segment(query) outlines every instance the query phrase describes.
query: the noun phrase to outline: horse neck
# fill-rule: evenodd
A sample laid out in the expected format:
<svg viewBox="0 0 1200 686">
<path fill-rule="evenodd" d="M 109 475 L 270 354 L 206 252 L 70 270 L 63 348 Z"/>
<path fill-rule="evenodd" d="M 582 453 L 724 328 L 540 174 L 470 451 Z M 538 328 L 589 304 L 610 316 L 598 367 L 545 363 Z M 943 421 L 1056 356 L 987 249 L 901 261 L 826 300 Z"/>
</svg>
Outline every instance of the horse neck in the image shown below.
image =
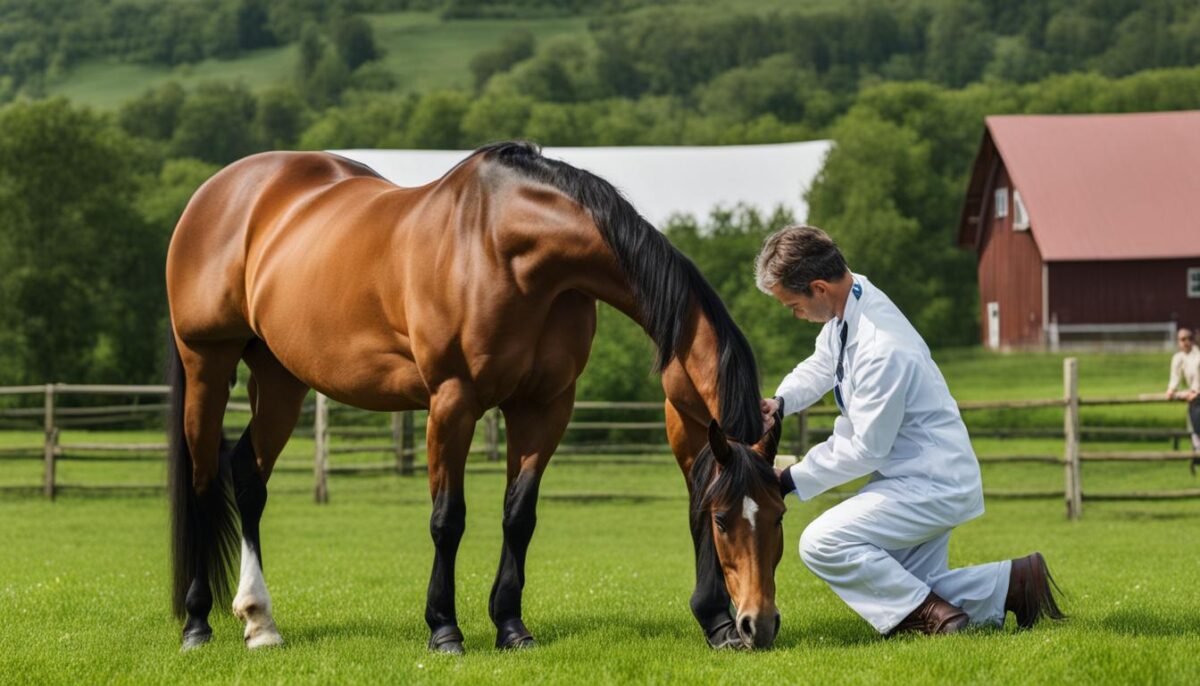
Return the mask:
<svg viewBox="0 0 1200 686">
<path fill-rule="evenodd" d="M 693 303 L 687 313 L 674 357 L 662 371 L 661 379 L 666 398 L 686 417 L 704 426 L 713 418 L 719 418 L 719 345 L 716 330 L 698 304 Z M 597 289 L 595 296 L 623 313 L 650 334 L 649 330 L 637 307 L 633 290 L 622 280 L 612 281 L 603 289 Z"/>
<path fill-rule="evenodd" d="M 719 417 L 719 344 L 716 330 L 698 303 L 693 302 L 685 314 L 674 356 L 662 372 L 662 383 L 667 399 L 687 417 L 705 425 L 710 419 Z M 618 268 L 615 256 L 604 245 L 596 243 L 589 262 L 587 284 L 582 290 L 620 311 L 640 326 L 653 339 L 653 335 L 639 309 L 633 286 Z"/>
<path fill-rule="evenodd" d="M 706 425 L 711 419 L 720 417 L 719 368 L 720 355 L 717 334 L 712 324 L 698 305 L 692 304 L 675 356 L 662 374 L 662 384 L 666 397 L 684 417 Z"/>
</svg>

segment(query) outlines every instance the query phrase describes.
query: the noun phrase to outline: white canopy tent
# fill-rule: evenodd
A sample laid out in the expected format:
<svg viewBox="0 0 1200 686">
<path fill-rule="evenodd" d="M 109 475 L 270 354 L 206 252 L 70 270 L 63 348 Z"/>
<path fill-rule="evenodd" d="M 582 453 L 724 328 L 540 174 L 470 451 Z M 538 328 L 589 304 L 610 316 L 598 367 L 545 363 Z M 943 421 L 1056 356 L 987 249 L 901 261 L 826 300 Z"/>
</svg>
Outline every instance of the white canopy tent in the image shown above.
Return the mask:
<svg viewBox="0 0 1200 686">
<path fill-rule="evenodd" d="M 616 186 L 649 221 L 660 225 L 675 213 L 690 214 L 701 220 L 715 207 L 731 208 L 740 203 L 768 213 L 783 205 L 800 222 L 807 217 L 807 206 L 803 197 L 821 168 L 833 142 L 822 140 L 782 144 L 696 147 L 544 147 L 543 154 L 597 174 Z M 366 164 L 398 186 L 419 186 L 436 180 L 471 151 L 357 149 L 330 151 Z"/>
</svg>

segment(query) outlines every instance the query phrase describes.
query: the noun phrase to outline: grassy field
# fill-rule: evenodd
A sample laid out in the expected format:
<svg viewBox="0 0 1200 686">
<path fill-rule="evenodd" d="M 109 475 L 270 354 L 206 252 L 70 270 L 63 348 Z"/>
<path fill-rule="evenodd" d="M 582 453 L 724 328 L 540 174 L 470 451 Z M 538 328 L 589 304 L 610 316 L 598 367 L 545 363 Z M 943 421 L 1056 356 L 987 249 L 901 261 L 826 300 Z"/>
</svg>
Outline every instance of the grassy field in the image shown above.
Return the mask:
<svg viewBox="0 0 1200 686">
<path fill-rule="evenodd" d="M 480 51 L 497 45 L 506 33 L 519 29 L 529 29 L 540 40 L 563 34 L 582 34 L 586 32 L 586 18 L 515 20 L 496 19 L 443 21 L 435 12 L 396 12 L 368 15 L 378 44 L 386 51 L 382 62 L 397 78 L 398 90 L 420 92 L 443 88 L 471 88 L 470 59 Z M 111 59 L 86 60 L 47 88 L 51 95 L 63 95 L 77 102 L 107 109 L 113 108 L 151 88 L 173 80 L 190 87 L 207 80 L 239 80 L 256 90 L 286 82 L 292 78 L 298 59 L 296 45 L 255 51 L 232 60 L 205 60 L 196 64 L 173 67 L 122 62 Z"/>
<path fill-rule="evenodd" d="M 53 504 L 27 494 L 0 494 L 0 673 L 5 683 L 371 682 L 456 683 L 573 682 L 710 683 L 717 679 L 851 683 L 1194 683 L 1200 676 L 1199 548 L 1190 540 L 1200 528 L 1200 502 L 1087 502 L 1082 522 L 1068 523 L 1060 500 L 989 500 L 987 515 L 960 528 L 951 542 L 951 564 L 965 565 L 1043 550 L 1067 593 L 1068 621 L 1029 632 L 979 630 L 951 638 L 882 640 L 799 562 L 795 546 L 805 524 L 837 500 L 830 496 L 805 505 L 790 500 L 777 600 L 785 619 L 775 650 L 757 654 L 715 653 L 707 649 L 686 607 L 693 574 L 683 480 L 667 456 L 651 456 L 636 464 L 601 464 L 583 457 L 556 457 L 544 480 L 537 532 L 529 556 L 525 619 L 543 645 L 520 654 L 497 653 L 485 607 L 498 557 L 503 478 L 499 465 L 473 461 L 467 481 L 468 523 L 458 566 L 459 613 L 469 655 L 456 659 L 426 653 L 422 605 L 433 551 L 428 534 L 428 492 L 423 478 L 333 476 L 330 506 L 311 503 L 311 440 L 296 439 L 289 447 L 274 481 L 263 525 L 266 569 L 279 626 L 288 646 L 251 654 L 242 647 L 238 623 L 226 612 L 214 618 L 215 642 L 198 653 L 178 655 L 178 629 L 167 609 L 166 509 L 160 495 L 65 493 Z M 1061 360 L 1051 355 L 993 356 L 975 351 L 938 355 L 958 398 L 1052 397 L 1060 393 Z M 1086 356 L 1082 363 L 1084 394 L 1122 395 L 1157 390 L 1165 356 Z M 1086 464 L 1083 475 L 1085 492 L 1195 487 L 1183 463 L 1147 465 Z M 62 462 L 60 479 L 77 483 L 162 483 L 160 463 Z M 984 484 L 989 489 L 1062 488 L 1062 469 L 1056 465 L 984 465 Z M 1058 440 L 977 440 L 979 454 L 1061 451 Z M 40 463 L 0 461 L 0 484 L 39 483 Z M 37 433 L 3 432 L 0 445 L 37 445 Z M 1180 407 L 1165 406 L 1143 421 L 1176 422 Z M 1160 444 L 1095 444 L 1088 448 L 1164 449 Z M 151 433 L 130 433 L 109 440 L 155 440 Z M 83 432 L 67 432 L 62 441 L 82 440 Z"/>
<path fill-rule="evenodd" d="M 468 477 L 468 529 L 458 561 L 459 611 L 469 654 L 460 660 L 431 655 L 424 650 L 423 600 L 432 551 L 427 532 L 428 498 L 423 480 L 388 477 L 335 479 L 330 506 L 313 506 L 303 474 L 280 475 L 264 520 L 265 560 L 278 623 L 288 646 L 250 654 L 241 645 L 240 628 L 228 613 L 216 616 L 214 643 L 195 654 L 177 654 L 178 628 L 167 613 L 165 506 L 158 497 L 65 496 L 52 504 L 30 497 L 0 497 L 0 670 L 6 683 L 412 682 L 417 683 L 612 682 L 708 682 L 733 676 L 752 681 L 961 683 L 1194 683 L 1200 676 L 1200 595 L 1195 591 L 1200 552 L 1191 542 L 1200 514 L 1197 503 L 1090 505 L 1082 522 L 1067 524 L 1058 501 L 989 502 L 987 515 L 957 531 L 950 550 L 953 565 L 1017 556 L 1037 547 L 1046 553 L 1068 594 L 1069 621 L 1022 634 L 1009 628 L 942 639 L 881 640 L 801 565 L 794 550 L 804 524 L 835 500 L 788 504 L 785 557 L 778 571 L 778 602 L 785 620 L 775 651 L 757 654 L 713 653 L 706 648 L 686 608 L 692 573 L 682 482 L 667 461 L 641 466 L 590 465 L 563 459 L 548 472 L 528 568 L 526 618 L 543 646 L 521 654 L 496 653 L 485 606 L 498 554 L 503 475 L 482 465 Z M 587 493 L 627 493 L 618 499 L 588 499 Z"/>
</svg>

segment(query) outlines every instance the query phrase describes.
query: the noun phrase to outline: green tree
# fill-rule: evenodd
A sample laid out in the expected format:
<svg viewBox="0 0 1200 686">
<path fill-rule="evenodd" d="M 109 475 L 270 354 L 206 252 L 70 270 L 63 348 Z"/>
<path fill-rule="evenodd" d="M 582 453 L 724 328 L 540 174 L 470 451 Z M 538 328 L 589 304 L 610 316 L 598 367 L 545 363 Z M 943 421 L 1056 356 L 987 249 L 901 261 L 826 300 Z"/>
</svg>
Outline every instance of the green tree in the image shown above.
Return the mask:
<svg viewBox="0 0 1200 686">
<path fill-rule="evenodd" d="M 283 149 L 295 146 L 304 128 L 308 113 L 305 102 L 295 90 L 287 86 L 277 86 L 262 93 L 258 98 L 254 121 L 255 137 L 268 149 Z"/>
<path fill-rule="evenodd" d="M 349 84 L 350 78 L 350 70 L 336 51 L 327 49 L 304 85 L 304 91 L 310 104 L 319 109 L 336 104 Z"/>
<path fill-rule="evenodd" d="M 133 292 L 142 287 L 124 280 L 123 270 L 144 257 L 138 244 L 147 229 L 134 208 L 136 188 L 134 179 L 140 168 L 134 145 L 105 118 L 60 99 L 17 104 L 0 111 L 0 247 L 0 327 L 17 347 L 0 353 L 9 359 L 0 368 L 9 374 L 8 382 L 74 381 L 100 379 L 100 368 L 117 373 L 103 377 L 110 381 L 145 381 L 145 375 L 136 375 L 127 364 L 109 364 L 97 350 L 105 338 L 113 348 L 137 348 L 148 331 L 113 327 L 116 312 L 135 298 Z M 139 360 L 133 370 L 147 368 L 145 360 Z"/>
<path fill-rule="evenodd" d="M 504 34 L 498 46 L 480 51 L 472 58 L 469 64 L 476 90 L 480 91 L 493 75 L 506 71 L 516 64 L 533 56 L 535 47 L 535 38 L 530 30 L 522 29 Z"/>
<path fill-rule="evenodd" d="M 180 109 L 178 123 L 171 140 L 171 151 L 174 156 L 195 158 L 216 164 L 226 164 L 262 149 L 262 145 L 255 135 L 256 99 L 244 85 L 219 82 L 205 82 L 188 96 Z"/>
<path fill-rule="evenodd" d="M 369 23 L 361 15 L 350 15 L 335 20 L 332 29 L 332 37 L 335 48 L 342 61 L 348 66 L 351 71 L 366 63 L 377 59 L 382 55 L 375 41 L 373 32 Z"/>
<path fill-rule="evenodd" d="M 512 96 L 485 96 L 475 99 L 470 105 L 462 118 L 462 143 L 468 147 L 475 147 L 491 141 L 521 138 L 531 115 L 534 100 L 524 96 L 514 95 Z"/>
<path fill-rule="evenodd" d="M 787 122 L 811 121 L 819 125 L 827 124 L 835 113 L 833 96 L 820 85 L 817 75 L 810 69 L 801 67 L 792 54 L 780 54 L 769 57 L 754 65 L 735 68 L 721 74 L 697 89 L 701 110 L 730 122 L 741 122 L 766 114 Z"/>
<path fill-rule="evenodd" d="M 868 276 L 895 301 L 926 339 L 942 344 L 966 344 L 976 340 L 975 288 L 964 288 L 973 278 L 973 263 L 970 254 L 956 249 L 953 224 L 932 208 L 940 202 L 953 202 L 949 184 L 935 171 L 931 145 L 909 127 L 888 121 L 864 106 L 855 108 L 833 128 L 836 145 L 808 195 L 811 221 L 826 230 L 839 243 L 852 268 Z"/>
<path fill-rule="evenodd" d="M 297 78 L 302 83 L 306 83 L 315 71 L 325 51 L 324 43 L 321 37 L 319 29 L 316 24 L 311 22 L 304 25 L 298 40 L 298 60 Z"/>
<path fill-rule="evenodd" d="M 950 86 L 959 87 L 979 78 L 991 57 L 993 36 L 983 28 L 983 14 L 978 5 L 968 0 L 948 0 L 935 15 L 928 29 L 928 50 L 926 54 L 927 73 L 934 79 Z"/>
<path fill-rule="evenodd" d="M 599 114 L 599 108 L 593 105 L 561 104 L 536 102 L 531 109 L 530 117 L 526 127 L 525 137 L 545 145 L 585 145 L 592 139 L 594 126 Z"/>
<path fill-rule="evenodd" d="M 590 100 L 601 96 L 603 92 L 596 70 L 594 50 L 588 41 L 568 36 L 561 36 L 547 41 L 540 47 L 535 56 L 519 63 L 508 72 L 494 77 L 489 83 L 487 92 L 498 94 L 517 94 L 526 95 L 540 101 L 555 102 L 574 102 Z"/>
<path fill-rule="evenodd" d="M 123 104 L 118 112 L 118 121 L 122 129 L 130 135 L 162 141 L 170 140 L 178 124 L 180 112 L 188 94 L 178 82 L 171 81 L 146 91 L 138 97 Z"/>
<path fill-rule="evenodd" d="M 433 149 L 457 149 L 460 145 L 462 120 L 469 106 L 469 99 L 466 94 L 455 91 L 437 91 L 421 97 L 413 111 L 408 124 L 405 140 L 407 147 Z"/>
<path fill-rule="evenodd" d="M 299 147 L 303 149 L 397 148 L 406 147 L 405 136 L 409 120 L 416 105 L 416 96 L 390 94 L 350 93 L 343 105 L 325 110 L 301 135 Z"/>
</svg>

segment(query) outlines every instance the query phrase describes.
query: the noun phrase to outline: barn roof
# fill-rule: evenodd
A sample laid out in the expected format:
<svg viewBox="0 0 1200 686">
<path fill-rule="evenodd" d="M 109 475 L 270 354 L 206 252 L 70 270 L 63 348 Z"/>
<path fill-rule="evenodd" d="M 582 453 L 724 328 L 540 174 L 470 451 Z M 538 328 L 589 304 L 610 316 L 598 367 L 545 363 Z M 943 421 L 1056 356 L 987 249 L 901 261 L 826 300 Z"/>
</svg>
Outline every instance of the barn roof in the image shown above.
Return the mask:
<svg viewBox="0 0 1200 686">
<path fill-rule="evenodd" d="M 546 147 L 542 153 L 600 175 L 622 191 L 638 211 L 652 223 L 661 224 L 675 213 L 687 213 L 703 220 L 716 205 L 731 208 L 740 202 L 769 213 L 781 205 L 792 211 L 796 221 L 804 221 L 808 211 L 803 196 L 822 167 L 831 142 L 822 140 L 787 144 L 693 147 Z M 394 183 L 403 186 L 419 186 L 437 179 L 471 151 L 389 150 L 360 149 L 331 151 L 366 164 Z"/>
<path fill-rule="evenodd" d="M 978 241 L 979 217 L 996 163 L 1002 161 L 1029 214 L 1031 232 L 1045 261 L 1115 260 L 1200 257 L 1200 111 L 1153 113 L 1080 115 L 987 116 L 985 136 L 972 173 L 959 228 L 959 246 L 974 247 Z"/>
</svg>

